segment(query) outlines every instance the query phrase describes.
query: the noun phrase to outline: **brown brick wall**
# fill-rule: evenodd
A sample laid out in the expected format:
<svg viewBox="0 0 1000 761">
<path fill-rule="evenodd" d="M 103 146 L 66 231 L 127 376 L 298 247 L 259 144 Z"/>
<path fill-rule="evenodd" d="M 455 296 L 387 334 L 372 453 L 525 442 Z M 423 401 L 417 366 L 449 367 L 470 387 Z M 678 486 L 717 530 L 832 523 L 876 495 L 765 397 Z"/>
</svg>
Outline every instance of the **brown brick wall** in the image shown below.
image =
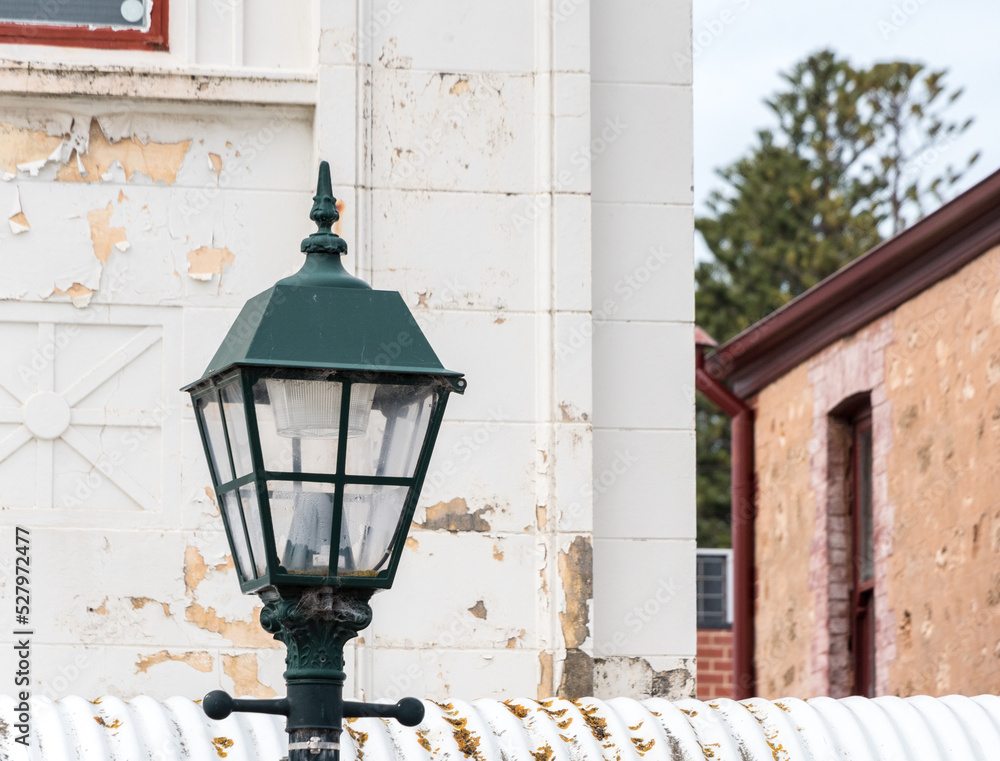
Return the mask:
<svg viewBox="0 0 1000 761">
<path fill-rule="evenodd" d="M 891 693 L 944 695 L 955 692 L 970 695 L 1000 692 L 1000 249 L 995 249 L 895 311 L 898 340 L 887 351 L 887 388 L 893 403 L 888 489 L 896 514 L 893 530 L 882 539 L 891 552 L 886 570 L 887 615 L 892 619 L 894 656 L 886 668 Z"/>
<path fill-rule="evenodd" d="M 756 640 L 757 692 L 764 697 L 838 695 L 850 689 L 846 628 L 845 552 L 850 538 L 845 512 L 837 423 L 831 412 L 846 398 L 858 392 L 870 392 L 873 423 L 873 500 L 876 540 L 876 686 L 878 694 L 1000 693 L 1000 249 L 994 249 L 874 323 L 826 348 L 764 390 L 756 398 L 755 446 L 758 486 Z"/>
<path fill-rule="evenodd" d="M 732 630 L 699 629 L 697 633 L 697 699 L 702 700 L 709 700 L 717 698 L 733 698 L 733 671 Z"/>
<path fill-rule="evenodd" d="M 813 495 L 810 483 L 810 461 L 816 453 L 809 450 L 812 437 L 813 397 L 806 366 L 801 366 L 762 391 L 757 400 L 755 444 L 758 513 L 755 526 L 756 542 L 755 556 L 757 593 L 755 619 L 757 694 L 769 698 L 804 695 L 809 692 L 810 652 L 816 620 L 810 570 L 810 557 L 816 521 Z"/>
</svg>

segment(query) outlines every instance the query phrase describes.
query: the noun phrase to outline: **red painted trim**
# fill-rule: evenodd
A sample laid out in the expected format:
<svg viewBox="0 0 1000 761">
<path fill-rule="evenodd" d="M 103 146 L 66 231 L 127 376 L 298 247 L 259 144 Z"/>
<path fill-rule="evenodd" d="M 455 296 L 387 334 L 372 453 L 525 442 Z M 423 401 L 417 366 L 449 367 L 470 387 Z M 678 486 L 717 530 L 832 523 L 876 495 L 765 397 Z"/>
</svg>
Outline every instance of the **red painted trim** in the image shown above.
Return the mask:
<svg viewBox="0 0 1000 761">
<path fill-rule="evenodd" d="M 696 349 L 696 388 L 732 419 L 731 484 L 731 522 L 732 526 L 734 619 L 732 631 L 733 651 L 733 698 L 739 700 L 753 697 L 756 692 L 756 678 L 754 666 L 754 623 L 755 577 L 754 552 L 756 502 L 754 467 L 754 412 L 745 402 L 714 378 L 705 368 L 705 346 L 699 345 Z"/>
<path fill-rule="evenodd" d="M 15 23 L 0 23 L 0 44 L 20 44 L 112 49 L 139 49 L 165 51 L 169 48 L 169 0 L 154 0 L 150 13 L 150 26 L 148 30 L 98 28 L 94 30 L 84 26 L 50 25 Z"/>
<path fill-rule="evenodd" d="M 734 699 L 739 700 L 750 698 L 756 694 L 756 677 L 754 665 L 755 638 L 754 633 L 755 573 L 754 551 L 756 510 L 754 480 L 754 413 L 748 408 L 732 418 L 731 487 L 732 533 L 734 576 L 733 584 L 734 606 L 733 639 Z"/>
<path fill-rule="evenodd" d="M 713 379 L 702 368 L 696 368 L 696 389 L 701 392 L 729 417 L 733 417 L 746 409 L 746 405 L 727 388 Z"/>
<path fill-rule="evenodd" d="M 859 413 L 853 422 L 851 464 L 851 514 L 852 536 L 851 546 L 852 556 L 851 622 L 852 642 L 851 652 L 854 679 L 853 694 L 871 698 L 875 697 L 874 640 L 874 568 L 872 579 L 861 581 L 861 492 L 860 481 L 863 466 L 868 469 L 869 489 L 873 488 L 872 462 L 862 463 L 860 439 L 863 432 L 872 432 L 872 419 L 870 408 Z M 869 492 L 869 500 L 873 500 L 873 494 Z M 872 451 L 870 446 L 868 454 L 871 459 Z"/>
<path fill-rule="evenodd" d="M 925 218 L 874 248 L 718 348 L 706 361 L 706 370 L 716 379 L 730 378 L 736 395 L 750 397 L 837 339 L 855 331 L 943 279 L 1000 242 L 1000 170 Z"/>
</svg>

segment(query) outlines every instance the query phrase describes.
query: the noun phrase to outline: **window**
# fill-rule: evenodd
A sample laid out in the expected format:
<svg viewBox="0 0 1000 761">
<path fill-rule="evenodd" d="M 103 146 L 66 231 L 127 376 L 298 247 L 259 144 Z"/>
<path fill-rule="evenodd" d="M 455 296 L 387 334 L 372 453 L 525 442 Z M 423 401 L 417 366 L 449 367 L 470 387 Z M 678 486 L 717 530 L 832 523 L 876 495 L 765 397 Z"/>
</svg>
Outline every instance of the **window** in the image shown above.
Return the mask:
<svg viewBox="0 0 1000 761">
<path fill-rule="evenodd" d="M 698 549 L 696 557 L 697 611 L 697 629 L 726 629 L 731 627 L 733 618 L 732 613 L 731 575 L 732 549 Z"/>
<path fill-rule="evenodd" d="M 167 0 L 0 0 L 0 43 L 15 44 L 42 44 L 84 47 L 167 50 Z"/>
<path fill-rule="evenodd" d="M 854 418 L 851 454 L 851 497 L 850 502 L 852 533 L 852 576 L 851 607 L 853 614 L 851 637 L 851 651 L 853 663 L 853 693 L 868 697 L 875 697 L 874 594 L 874 535 L 872 489 L 872 431 L 870 409 Z"/>
</svg>

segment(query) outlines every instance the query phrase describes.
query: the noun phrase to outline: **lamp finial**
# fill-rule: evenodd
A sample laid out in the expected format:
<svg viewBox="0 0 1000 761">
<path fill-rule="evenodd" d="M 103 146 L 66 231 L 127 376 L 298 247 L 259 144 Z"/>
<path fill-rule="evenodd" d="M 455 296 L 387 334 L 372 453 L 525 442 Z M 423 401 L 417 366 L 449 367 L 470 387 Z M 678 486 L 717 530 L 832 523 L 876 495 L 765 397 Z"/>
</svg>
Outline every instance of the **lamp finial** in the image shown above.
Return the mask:
<svg viewBox="0 0 1000 761">
<path fill-rule="evenodd" d="M 322 160 L 320 163 L 316 194 L 313 198 L 314 202 L 309 216 L 318 226 L 319 230 L 303 240 L 300 249 L 303 253 L 315 253 L 343 255 L 347 253 L 347 244 L 344 240 L 331 231 L 332 225 L 340 218 L 336 206 L 336 200 L 332 194 L 332 187 L 329 163 Z"/>
</svg>

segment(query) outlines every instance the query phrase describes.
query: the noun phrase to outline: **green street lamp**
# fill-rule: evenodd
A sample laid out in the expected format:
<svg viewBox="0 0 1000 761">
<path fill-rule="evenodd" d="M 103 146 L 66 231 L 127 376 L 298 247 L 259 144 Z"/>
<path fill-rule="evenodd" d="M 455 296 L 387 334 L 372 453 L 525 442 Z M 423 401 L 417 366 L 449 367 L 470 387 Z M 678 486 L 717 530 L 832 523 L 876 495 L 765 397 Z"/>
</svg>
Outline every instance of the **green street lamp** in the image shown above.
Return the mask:
<svg viewBox="0 0 1000 761">
<path fill-rule="evenodd" d="M 286 715 L 290 761 L 337 759 L 343 717 L 391 716 L 410 726 L 423 720 L 423 703 L 408 697 L 393 706 L 343 702 L 343 645 L 371 622 L 371 594 L 392 584 L 450 392 L 464 393 L 465 378 L 443 368 L 398 292 L 378 291 L 346 272 L 340 259 L 348 244 L 330 230 L 337 218 L 328 164 L 322 161 L 311 215 L 320 229 L 301 242 L 306 260 L 301 270 L 248 301 L 201 378 L 182 389 L 189 391 L 242 591 L 262 597 L 261 626 L 287 645 L 286 699 L 238 700 L 219 690 L 208 694 L 202 704 L 207 715 L 218 720 L 237 710 Z"/>
</svg>

